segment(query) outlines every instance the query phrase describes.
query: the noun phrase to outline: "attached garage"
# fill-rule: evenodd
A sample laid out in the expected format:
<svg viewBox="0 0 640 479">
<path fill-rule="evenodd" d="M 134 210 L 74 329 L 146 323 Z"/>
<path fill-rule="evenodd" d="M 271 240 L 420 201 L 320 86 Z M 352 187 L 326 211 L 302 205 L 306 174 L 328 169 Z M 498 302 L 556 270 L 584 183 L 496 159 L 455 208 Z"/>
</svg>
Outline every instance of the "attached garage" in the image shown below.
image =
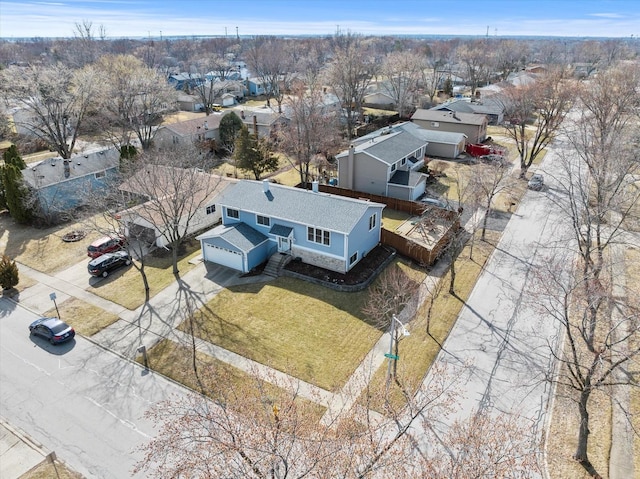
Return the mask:
<svg viewBox="0 0 640 479">
<path fill-rule="evenodd" d="M 248 272 L 267 259 L 274 247 L 265 235 L 253 229 L 244 223 L 239 223 L 231 225 L 220 225 L 197 237 L 201 244 L 203 260 L 224 266 L 243 272 Z"/>
<path fill-rule="evenodd" d="M 206 261 L 213 262 L 236 270 L 243 271 L 244 261 L 243 255 L 240 251 L 235 251 L 213 244 L 204 241 L 202 248 L 203 259 Z"/>
</svg>

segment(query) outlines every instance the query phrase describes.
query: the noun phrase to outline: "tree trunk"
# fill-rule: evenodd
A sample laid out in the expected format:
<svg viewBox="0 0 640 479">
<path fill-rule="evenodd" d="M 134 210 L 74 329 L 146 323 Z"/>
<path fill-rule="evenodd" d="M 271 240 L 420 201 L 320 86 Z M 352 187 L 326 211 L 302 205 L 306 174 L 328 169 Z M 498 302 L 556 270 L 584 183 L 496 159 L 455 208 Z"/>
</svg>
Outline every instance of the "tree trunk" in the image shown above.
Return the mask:
<svg viewBox="0 0 640 479">
<path fill-rule="evenodd" d="M 455 257 L 452 257 L 451 261 L 450 272 L 450 278 L 449 293 L 453 295 L 455 295 L 455 288 L 454 290 L 456 273 L 455 266 Z"/>
<path fill-rule="evenodd" d="M 578 405 L 580 414 L 580 423 L 577 447 L 573 457 L 582 464 L 589 464 L 587 449 L 588 447 L 588 437 L 590 433 L 589 428 L 589 413 L 587 407 L 588 401 L 591 393 L 590 389 L 586 388 L 581 393 Z"/>
</svg>

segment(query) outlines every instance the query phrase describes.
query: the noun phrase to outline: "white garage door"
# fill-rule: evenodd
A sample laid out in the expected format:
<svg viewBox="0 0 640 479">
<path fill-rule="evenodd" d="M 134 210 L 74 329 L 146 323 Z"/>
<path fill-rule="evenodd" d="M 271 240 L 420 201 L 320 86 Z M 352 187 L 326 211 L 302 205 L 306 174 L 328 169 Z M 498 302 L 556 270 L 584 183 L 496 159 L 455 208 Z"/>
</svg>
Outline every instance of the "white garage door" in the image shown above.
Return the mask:
<svg viewBox="0 0 640 479">
<path fill-rule="evenodd" d="M 206 247 L 203 255 L 205 260 L 211 262 L 232 268 L 239 271 L 243 271 L 243 257 L 240 253 L 230 250 L 206 243 L 205 244 Z"/>
</svg>

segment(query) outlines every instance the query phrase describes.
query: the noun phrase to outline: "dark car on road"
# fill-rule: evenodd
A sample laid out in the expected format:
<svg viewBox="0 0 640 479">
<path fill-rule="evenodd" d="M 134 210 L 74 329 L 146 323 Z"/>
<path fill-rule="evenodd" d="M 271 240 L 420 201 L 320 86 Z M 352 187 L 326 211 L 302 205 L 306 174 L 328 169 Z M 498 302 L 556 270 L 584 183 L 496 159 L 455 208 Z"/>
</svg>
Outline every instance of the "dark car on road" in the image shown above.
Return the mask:
<svg viewBox="0 0 640 479">
<path fill-rule="evenodd" d="M 88 265 L 88 272 L 93 276 L 98 276 L 107 277 L 110 272 L 123 266 L 127 266 L 131 264 L 131 256 L 125 251 L 122 250 L 111 253 L 106 253 L 90 261 Z"/>
<path fill-rule="evenodd" d="M 535 173 L 531 178 L 528 183 L 528 187 L 529 189 L 538 191 L 542 190 L 542 189 L 544 185 L 544 178 L 542 174 L 538 173 Z"/>
<path fill-rule="evenodd" d="M 124 246 L 125 238 L 121 236 L 105 236 L 95 241 L 88 246 L 87 251 L 87 255 L 92 258 L 96 258 L 106 253 L 109 253 L 120 249 Z"/>
<path fill-rule="evenodd" d="M 75 330 L 69 325 L 57 318 L 43 317 L 33 322 L 29 326 L 30 335 L 36 335 L 45 338 L 52 344 L 59 344 L 71 340 L 75 335 Z"/>
</svg>

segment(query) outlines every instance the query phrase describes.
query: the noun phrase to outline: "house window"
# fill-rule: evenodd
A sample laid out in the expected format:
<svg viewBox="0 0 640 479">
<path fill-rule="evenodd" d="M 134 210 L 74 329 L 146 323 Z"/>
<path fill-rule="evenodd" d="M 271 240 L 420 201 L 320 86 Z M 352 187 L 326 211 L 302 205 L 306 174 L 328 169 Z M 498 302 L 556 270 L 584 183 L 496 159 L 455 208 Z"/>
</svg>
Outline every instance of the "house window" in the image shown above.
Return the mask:
<svg viewBox="0 0 640 479">
<path fill-rule="evenodd" d="M 206 207 L 206 213 L 207 215 L 215 213 L 216 209 L 215 205 L 211 205 Z"/>
<path fill-rule="evenodd" d="M 439 122 L 431 122 L 431 126 L 434 127 L 439 127 Z"/>
<path fill-rule="evenodd" d="M 105 171 L 95 172 L 95 178 L 97 179 L 105 177 Z"/>
<path fill-rule="evenodd" d="M 392 172 L 396 170 L 396 165 L 395 162 L 392 166 L 391 164 L 391 170 Z"/>
<path fill-rule="evenodd" d="M 265 216 L 257 215 L 257 224 L 265 226 L 270 226 L 270 218 Z"/>
<path fill-rule="evenodd" d="M 401 161 L 401 165 L 404 166 L 406 163 L 406 158 L 403 158 Z"/>
<path fill-rule="evenodd" d="M 227 215 L 228 217 L 238 219 L 239 217 L 239 211 L 235 209 L 227 208 Z"/>
<path fill-rule="evenodd" d="M 330 244 L 330 232 L 317 228 L 312 227 L 308 227 L 308 241 L 329 246 Z"/>
<path fill-rule="evenodd" d="M 376 214 L 374 214 L 370 216 L 369 221 L 369 229 L 371 230 L 375 228 L 376 226 L 377 221 Z"/>
<path fill-rule="evenodd" d="M 356 252 L 350 257 L 349 264 L 351 265 L 355 263 L 357 261 L 358 257 L 358 253 Z"/>
</svg>

